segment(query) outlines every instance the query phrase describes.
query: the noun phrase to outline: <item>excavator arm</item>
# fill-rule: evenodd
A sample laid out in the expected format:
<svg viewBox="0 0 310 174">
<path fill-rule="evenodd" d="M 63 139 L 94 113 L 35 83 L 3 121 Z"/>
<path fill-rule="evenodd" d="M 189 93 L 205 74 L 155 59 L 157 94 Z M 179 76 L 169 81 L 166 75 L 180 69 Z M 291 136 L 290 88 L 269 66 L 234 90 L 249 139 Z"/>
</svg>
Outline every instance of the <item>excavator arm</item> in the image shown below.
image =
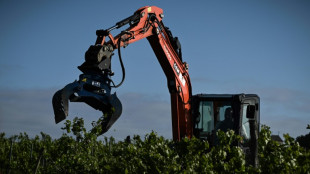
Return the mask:
<svg viewBox="0 0 310 174">
<path fill-rule="evenodd" d="M 125 47 L 134 42 L 147 38 L 167 78 L 168 87 L 171 97 L 172 126 L 173 132 L 173 139 L 178 140 L 186 136 L 190 138 L 193 130 L 193 124 L 190 118 L 191 107 L 190 102 L 192 92 L 190 78 L 188 74 L 188 65 L 182 59 L 181 47 L 177 38 L 173 37 L 169 29 L 165 27 L 162 21 L 163 16 L 163 10 L 154 6 L 147 6 L 139 9 L 131 16 L 117 23 L 113 26 L 105 30 L 96 30 L 97 38 L 95 44 L 90 47 L 85 54 L 85 62 L 78 68 L 84 73 L 80 75 L 79 80 L 69 84 L 54 94 L 53 103 L 56 124 L 65 119 L 68 115 L 68 101 L 75 102 L 84 102 L 92 107 L 101 111 L 106 115 L 102 125 L 103 129 L 102 133 L 106 132 L 119 117 L 122 111 L 122 105 L 115 93 L 111 95 L 111 88 L 119 87 L 125 79 L 125 71 L 121 56 L 121 47 Z M 115 49 L 117 48 L 123 73 L 122 81 L 117 85 L 113 82 L 112 77 L 114 73 L 111 69 L 111 58 Z M 111 33 L 112 30 L 121 28 L 129 23 L 129 28 L 122 31 L 114 37 Z"/>
</svg>

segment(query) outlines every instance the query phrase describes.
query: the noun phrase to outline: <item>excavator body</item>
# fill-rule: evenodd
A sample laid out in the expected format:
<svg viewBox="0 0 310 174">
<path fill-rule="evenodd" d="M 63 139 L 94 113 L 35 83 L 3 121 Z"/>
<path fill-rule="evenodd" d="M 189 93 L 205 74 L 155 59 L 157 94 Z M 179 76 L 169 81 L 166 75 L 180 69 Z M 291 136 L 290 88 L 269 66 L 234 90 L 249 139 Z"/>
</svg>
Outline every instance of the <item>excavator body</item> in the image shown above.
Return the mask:
<svg viewBox="0 0 310 174">
<path fill-rule="evenodd" d="M 247 155 L 251 164 L 257 165 L 257 142 L 259 127 L 259 97 L 254 94 L 206 94 L 192 95 L 192 90 L 191 83 L 188 71 L 189 67 L 187 63 L 183 61 L 182 54 L 181 45 L 178 38 L 173 36 L 168 27 L 165 27 L 162 21 L 163 17 L 163 10 L 154 6 L 147 6 L 139 9 L 131 16 L 117 23 L 113 26 L 105 30 L 100 29 L 96 31 L 97 38 L 95 44 L 89 47 L 85 54 L 85 62 L 77 68 L 82 72 L 79 79 L 67 85 L 62 89 L 56 92 L 53 97 L 53 105 L 56 123 L 62 122 L 68 115 L 69 101 L 74 102 L 83 102 L 98 110 L 102 111 L 105 116 L 102 123 L 102 133 L 106 132 L 120 116 L 122 112 L 122 105 L 115 93 L 111 95 L 111 89 L 119 87 L 123 82 L 125 78 L 125 70 L 121 56 L 121 48 L 144 38 L 148 40 L 166 76 L 168 89 L 170 94 L 171 104 L 172 125 L 173 139 L 177 141 L 185 137 L 190 138 L 194 136 L 208 141 L 213 145 L 217 145 L 216 131 L 220 129 L 223 131 L 232 130 L 243 137 L 243 142 L 236 145 L 243 148 Z M 111 58 L 117 48 L 123 77 L 121 82 L 117 85 L 113 82 L 112 77 L 114 73 L 111 68 Z M 120 28 L 127 24 L 130 26 L 114 37 L 109 31 Z"/>
</svg>

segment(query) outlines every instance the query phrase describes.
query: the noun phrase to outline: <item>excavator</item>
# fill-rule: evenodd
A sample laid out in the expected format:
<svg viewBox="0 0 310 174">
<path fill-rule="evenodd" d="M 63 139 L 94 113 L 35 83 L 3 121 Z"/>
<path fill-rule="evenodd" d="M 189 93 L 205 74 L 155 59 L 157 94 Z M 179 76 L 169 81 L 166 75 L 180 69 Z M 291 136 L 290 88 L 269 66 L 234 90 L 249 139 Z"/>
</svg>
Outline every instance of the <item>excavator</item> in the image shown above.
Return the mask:
<svg viewBox="0 0 310 174">
<path fill-rule="evenodd" d="M 54 94 L 52 101 L 56 124 L 65 119 L 68 115 L 69 102 L 83 102 L 95 109 L 101 111 L 105 116 L 102 122 L 102 134 L 109 130 L 113 124 L 120 116 L 122 112 L 122 105 L 115 92 L 111 93 L 112 89 L 121 86 L 125 78 L 125 70 L 121 54 L 121 47 L 125 47 L 132 43 L 140 40 L 146 38 L 151 46 L 167 78 L 167 84 L 170 95 L 171 103 L 171 107 L 173 140 L 178 141 L 185 137 L 191 138 L 196 137 L 210 142 L 211 145 L 217 145 L 216 131 L 220 129 L 221 131 L 233 130 L 238 134 L 242 136 L 243 140 L 237 144 L 245 151 L 251 164 L 257 166 L 258 161 L 257 156 L 257 142 L 258 136 L 260 115 L 259 117 L 260 100 L 258 95 L 254 94 L 202 94 L 192 95 L 192 90 L 191 83 L 188 71 L 189 65 L 183 61 L 181 46 L 178 37 L 174 37 L 168 27 L 165 26 L 162 20 L 164 16 L 162 9 L 155 6 L 145 6 L 137 10 L 134 14 L 127 18 L 118 22 L 113 26 L 107 29 L 100 29 L 96 31 L 97 38 L 94 45 L 91 45 L 85 53 L 85 62 L 77 67 L 82 73 L 79 78 Z M 122 80 L 116 85 L 112 79 L 114 73 L 111 68 L 111 60 L 115 50 L 118 50 L 119 61 L 122 69 Z M 115 36 L 111 35 L 112 30 L 118 29 L 126 25 L 130 26 Z"/>
</svg>

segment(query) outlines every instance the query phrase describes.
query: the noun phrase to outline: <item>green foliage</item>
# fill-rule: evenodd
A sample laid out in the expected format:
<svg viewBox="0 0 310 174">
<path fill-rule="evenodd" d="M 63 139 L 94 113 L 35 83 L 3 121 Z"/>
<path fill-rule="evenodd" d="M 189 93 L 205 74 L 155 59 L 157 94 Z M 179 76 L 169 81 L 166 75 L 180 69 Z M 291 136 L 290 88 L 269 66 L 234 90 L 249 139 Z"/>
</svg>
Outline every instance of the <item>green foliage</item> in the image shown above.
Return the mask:
<svg viewBox="0 0 310 174">
<path fill-rule="evenodd" d="M 152 132 L 143 138 L 139 136 L 134 136 L 131 140 L 127 139 L 123 141 L 116 142 L 113 137 L 107 138 L 105 136 L 103 141 L 97 139 L 101 131 L 100 124 L 100 120 L 93 123 L 93 129 L 87 132 L 84 126 L 84 121 L 80 118 L 76 118 L 72 121 L 66 121 L 65 125 L 62 129 L 68 131 L 58 139 L 53 139 L 48 135 L 42 133 L 34 138 L 29 138 L 26 133 L 6 138 L 4 133 L 0 133 L 0 173 L 5 173 L 9 172 L 14 173 L 306 173 L 310 171 L 310 153 L 305 150 L 301 147 L 288 135 L 284 135 L 285 139 L 284 144 L 280 144 L 271 140 L 270 135 L 271 133 L 269 128 L 265 126 L 262 127 L 259 140 L 259 154 L 260 164 L 258 168 L 254 168 L 246 164 L 245 156 L 241 148 L 232 145 L 241 141 L 241 137 L 237 135 L 232 131 L 224 132 L 219 131 L 217 134 L 219 145 L 211 147 L 207 141 L 199 140 L 194 137 L 191 139 L 185 138 L 178 142 L 166 139 Z"/>
<path fill-rule="evenodd" d="M 259 144 L 259 159 L 262 173 L 310 173 L 310 153 L 301 147 L 300 147 L 298 143 L 294 141 L 294 139 L 287 134 L 284 135 L 285 140 L 283 144 L 271 140 L 271 132 L 269 127 L 263 126 L 260 133 Z"/>
<path fill-rule="evenodd" d="M 310 150 L 310 133 L 307 133 L 309 134 L 298 136 L 296 139 L 296 140 L 299 144 L 301 146 L 308 150 Z M 308 124 L 309 128 L 310 130 L 310 127 Z"/>
</svg>

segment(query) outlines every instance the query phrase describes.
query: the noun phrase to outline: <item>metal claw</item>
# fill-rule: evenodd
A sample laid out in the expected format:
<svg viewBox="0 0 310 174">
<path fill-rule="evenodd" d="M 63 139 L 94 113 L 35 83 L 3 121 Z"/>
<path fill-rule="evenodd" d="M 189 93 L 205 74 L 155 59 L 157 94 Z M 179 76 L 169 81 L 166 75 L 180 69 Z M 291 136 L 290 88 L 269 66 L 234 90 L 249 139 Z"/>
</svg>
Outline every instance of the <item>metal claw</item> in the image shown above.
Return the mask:
<svg viewBox="0 0 310 174">
<path fill-rule="evenodd" d="M 103 112 L 103 115 L 108 115 L 104 119 L 102 123 L 102 134 L 109 130 L 109 129 L 120 116 L 122 112 L 122 105 L 115 92 L 112 96 L 110 93 L 109 87 L 103 83 L 97 82 L 92 79 L 87 79 L 85 75 L 81 75 L 79 81 L 75 81 L 67 85 L 62 89 L 56 92 L 53 97 L 52 101 L 55 117 L 55 122 L 58 123 L 65 119 L 68 116 L 69 102 L 83 102 L 87 104 L 95 109 Z"/>
</svg>

